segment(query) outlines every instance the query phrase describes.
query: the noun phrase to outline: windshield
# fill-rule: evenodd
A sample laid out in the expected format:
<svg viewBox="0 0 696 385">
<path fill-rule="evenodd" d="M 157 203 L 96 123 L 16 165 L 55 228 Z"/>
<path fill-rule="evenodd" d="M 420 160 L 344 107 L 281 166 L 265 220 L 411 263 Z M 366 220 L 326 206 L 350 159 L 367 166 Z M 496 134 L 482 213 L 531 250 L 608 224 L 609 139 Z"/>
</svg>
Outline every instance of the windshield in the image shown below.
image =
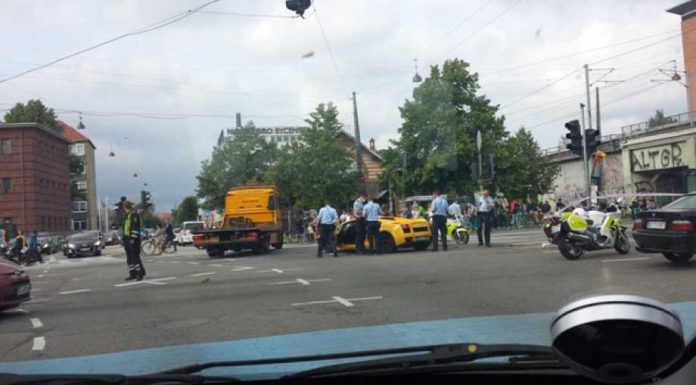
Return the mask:
<svg viewBox="0 0 696 385">
<path fill-rule="evenodd" d="M 595 294 L 638 294 L 678 308 L 687 338 L 696 332 L 696 298 L 692 259 L 696 250 L 696 172 L 696 4 L 686 0 L 475 0 L 461 1 L 231 0 L 107 1 L 68 0 L 48 1 L 4 0 L 0 18 L 0 130 L 0 256 L 23 264 L 27 276 L 0 279 L 0 373 L 26 369 L 145 373 L 193 363 L 456 343 L 551 345 L 550 324 L 553 313 L 572 300 Z M 84 365 L 48 366 L 52 359 L 85 358 Z M 32 232 L 40 234 L 38 251 L 30 241 Z M 107 354 L 122 354 L 106 368 Z"/>
</svg>

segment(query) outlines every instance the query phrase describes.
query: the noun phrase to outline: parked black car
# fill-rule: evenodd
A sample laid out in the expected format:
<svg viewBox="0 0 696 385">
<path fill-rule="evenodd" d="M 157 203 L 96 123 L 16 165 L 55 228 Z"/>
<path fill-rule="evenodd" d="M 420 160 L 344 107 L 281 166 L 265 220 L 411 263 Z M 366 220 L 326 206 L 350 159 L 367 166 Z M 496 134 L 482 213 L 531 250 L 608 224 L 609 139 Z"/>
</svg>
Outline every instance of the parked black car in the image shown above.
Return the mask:
<svg viewBox="0 0 696 385">
<path fill-rule="evenodd" d="M 106 233 L 103 238 L 106 245 L 117 245 L 121 244 L 121 239 L 120 232 L 117 230 L 113 230 Z"/>
<path fill-rule="evenodd" d="M 81 256 L 99 256 L 104 246 L 101 234 L 97 231 L 86 231 L 88 232 L 75 233 L 68 238 L 62 253 L 69 258 Z"/>
<path fill-rule="evenodd" d="M 41 237 L 38 237 L 38 242 L 40 250 L 43 255 L 49 255 L 58 252 L 61 248 L 58 237 L 56 236 L 45 236 Z"/>
<path fill-rule="evenodd" d="M 696 251 L 696 206 L 696 193 L 691 193 L 665 206 L 661 209 L 641 212 L 634 222 L 633 236 L 637 244 L 637 251 L 649 253 L 660 252 L 669 260 L 675 263 L 684 263 L 689 261 Z"/>
</svg>

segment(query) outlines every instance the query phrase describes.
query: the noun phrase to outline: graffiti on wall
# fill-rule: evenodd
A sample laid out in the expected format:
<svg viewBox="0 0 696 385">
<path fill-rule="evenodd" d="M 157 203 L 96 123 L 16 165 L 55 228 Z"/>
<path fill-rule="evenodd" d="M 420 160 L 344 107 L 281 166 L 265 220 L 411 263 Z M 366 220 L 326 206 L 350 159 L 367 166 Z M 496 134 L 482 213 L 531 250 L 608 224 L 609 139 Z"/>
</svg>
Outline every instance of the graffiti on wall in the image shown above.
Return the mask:
<svg viewBox="0 0 696 385">
<path fill-rule="evenodd" d="M 680 167 L 684 165 L 682 157 L 683 149 L 683 145 L 687 142 L 678 142 L 669 144 L 634 150 L 630 150 L 631 168 L 631 172 L 636 172 L 658 170 L 662 169 Z"/>
</svg>

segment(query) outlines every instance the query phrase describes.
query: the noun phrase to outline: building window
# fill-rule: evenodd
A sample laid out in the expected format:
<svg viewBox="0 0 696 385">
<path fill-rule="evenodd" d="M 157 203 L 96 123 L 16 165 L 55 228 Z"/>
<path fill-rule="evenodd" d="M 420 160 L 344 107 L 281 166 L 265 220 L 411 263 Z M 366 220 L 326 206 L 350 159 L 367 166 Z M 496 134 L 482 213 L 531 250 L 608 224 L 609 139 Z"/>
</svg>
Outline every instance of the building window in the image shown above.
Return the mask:
<svg viewBox="0 0 696 385">
<path fill-rule="evenodd" d="M 9 178 L 4 178 L 2 179 L 2 183 L 0 186 L 0 194 L 10 193 L 12 189 L 12 180 Z"/>
<path fill-rule="evenodd" d="M 74 232 L 75 231 L 87 230 L 87 225 L 86 220 L 73 220 L 72 222 Z"/>
<path fill-rule="evenodd" d="M 72 203 L 72 211 L 76 213 L 83 213 L 87 211 L 87 201 L 75 201 L 73 202 Z"/>
<path fill-rule="evenodd" d="M 75 183 L 78 190 L 83 191 L 87 190 L 87 186 L 86 181 L 79 181 Z"/>
<path fill-rule="evenodd" d="M 76 143 L 71 146 L 71 150 L 74 155 L 83 156 L 85 153 L 85 148 L 84 143 Z"/>
<path fill-rule="evenodd" d="M 9 139 L 1 139 L 0 142 L 0 154 L 4 154 L 3 155 L 7 154 L 11 154 L 11 140 Z"/>
</svg>

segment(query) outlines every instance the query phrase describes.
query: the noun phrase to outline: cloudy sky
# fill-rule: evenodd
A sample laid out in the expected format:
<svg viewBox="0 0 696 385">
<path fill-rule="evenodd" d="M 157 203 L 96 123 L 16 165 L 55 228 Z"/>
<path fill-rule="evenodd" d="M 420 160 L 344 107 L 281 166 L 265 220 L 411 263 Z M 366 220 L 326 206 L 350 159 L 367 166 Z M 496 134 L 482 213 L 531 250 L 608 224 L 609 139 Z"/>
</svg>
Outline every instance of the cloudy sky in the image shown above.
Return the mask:
<svg viewBox="0 0 696 385">
<path fill-rule="evenodd" d="M 481 91 L 502 108 L 509 132 L 529 126 L 542 147 L 555 147 L 564 133 L 563 122 L 578 117 L 578 103 L 584 101 L 584 63 L 592 66 L 591 81 L 600 88 L 603 134 L 619 133 L 622 126 L 646 120 L 657 108 L 671 115 L 687 111 L 684 87 L 674 82 L 650 82 L 668 78 L 657 70 L 683 69 L 679 17 L 664 11 L 681 0 L 571 1 L 533 0 L 316 0 L 304 19 L 293 18 L 282 0 L 221 0 L 193 15 L 161 29 L 122 39 L 49 67 L 0 84 L 0 109 L 37 97 L 56 110 L 61 119 L 75 127 L 81 110 L 87 134 L 97 146 L 98 194 L 114 200 L 123 194 L 135 199 L 146 182 L 159 209 L 168 210 L 194 191 L 201 160 L 208 158 L 222 128 L 233 126 L 236 111 L 259 126 L 298 125 L 318 103 L 331 101 L 337 105 L 346 128 L 352 130 L 350 91 L 357 92 L 362 139 L 376 138 L 378 148 L 387 146 L 389 138 L 395 138 L 401 122 L 398 109 L 413 91 L 414 58 L 418 58 L 419 73 L 428 74 L 428 67 L 455 56 L 467 60 L 480 75 Z M 202 0 L 112 1 L 84 0 L 1 0 L 0 27 L 0 78 L 5 78 L 125 33 L 134 31 L 206 3 Z"/>
</svg>

